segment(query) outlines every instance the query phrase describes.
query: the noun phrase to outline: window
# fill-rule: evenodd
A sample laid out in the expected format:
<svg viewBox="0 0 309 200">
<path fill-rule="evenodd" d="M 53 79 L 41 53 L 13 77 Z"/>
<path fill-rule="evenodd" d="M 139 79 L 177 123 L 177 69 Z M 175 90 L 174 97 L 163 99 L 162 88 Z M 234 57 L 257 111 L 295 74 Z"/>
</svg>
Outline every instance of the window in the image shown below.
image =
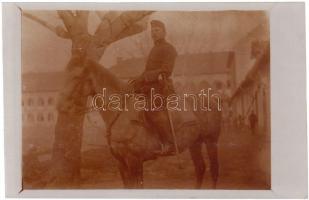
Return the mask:
<svg viewBox="0 0 309 200">
<path fill-rule="evenodd" d="M 216 91 L 217 90 L 219 90 L 223 88 L 223 83 L 220 81 L 215 81 L 214 83 Z"/>
<path fill-rule="evenodd" d="M 49 97 L 48 100 L 48 105 L 53 105 L 54 104 L 54 100 L 53 97 Z"/>
<path fill-rule="evenodd" d="M 29 98 L 27 102 L 28 106 L 33 106 L 34 100 L 31 98 Z"/>
<path fill-rule="evenodd" d="M 53 113 L 49 113 L 48 116 L 48 121 L 50 122 L 54 121 L 54 117 Z"/>
<path fill-rule="evenodd" d="M 44 115 L 41 113 L 40 112 L 37 116 L 37 121 L 39 122 L 43 122 L 44 120 Z"/>
<path fill-rule="evenodd" d="M 27 121 L 30 122 L 34 122 L 34 117 L 30 112 L 27 116 Z"/>
<path fill-rule="evenodd" d="M 41 97 L 39 97 L 38 102 L 39 107 L 40 106 L 44 106 L 44 99 Z"/>
<path fill-rule="evenodd" d="M 229 80 L 226 81 L 227 88 L 230 88 L 231 86 L 231 84 Z"/>
</svg>

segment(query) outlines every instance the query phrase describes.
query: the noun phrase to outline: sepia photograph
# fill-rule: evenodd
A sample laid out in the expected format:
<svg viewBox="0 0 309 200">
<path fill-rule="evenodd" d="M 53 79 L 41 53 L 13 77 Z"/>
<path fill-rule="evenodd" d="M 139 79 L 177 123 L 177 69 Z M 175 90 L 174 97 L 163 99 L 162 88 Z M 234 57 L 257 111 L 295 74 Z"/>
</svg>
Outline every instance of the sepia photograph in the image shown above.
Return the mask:
<svg viewBox="0 0 309 200">
<path fill-rule="evenodd" d="M 196 11 L 126 10 L 29 10 L 23 9 L 21 13 L 21 62 L 22 152 L 22 189 L 221 189 L 244 190 L 271 190 L 271 149 L 270 62 L 270 46 L 269 13 L 264 10 L 218 10 Z"/>
</svg>

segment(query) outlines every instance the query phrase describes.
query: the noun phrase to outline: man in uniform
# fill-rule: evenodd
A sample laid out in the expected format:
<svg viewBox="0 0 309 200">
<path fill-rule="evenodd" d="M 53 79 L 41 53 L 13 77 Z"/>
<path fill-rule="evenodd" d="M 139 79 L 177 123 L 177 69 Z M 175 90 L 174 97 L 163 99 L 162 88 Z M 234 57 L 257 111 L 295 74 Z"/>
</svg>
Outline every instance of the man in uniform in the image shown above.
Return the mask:
<svg viewBox="0 0 309 200">
<path fill-rule="evenodd" d="M 151 34 L 154 44 L 153 48 L 151 50 L 147 60 L 144 72 L 137 78 L 130 83 L 136 93 L 144 93 L 148 98 L 152 87 L 156 94 L 159 94 L 166 98 L 169 94 L 174 93 L 173 83 L 170 77 L 173 71 L 176 57 L 177 53 L 174 47 L 169 43 L 165 40 L 166 32 L 164 23 L 158 20 L 151 20 Z M 172 153 L 175 149 L 173 142 L 171 126 L 166 108 L 159 111 L 145 111 L 145 117 L 147 121 L 155 131 L 159 136 L 162 143 L 162 154 L 168 153 Z M 149 103 L 149 97 L 148 100 Z"/>
</svg>

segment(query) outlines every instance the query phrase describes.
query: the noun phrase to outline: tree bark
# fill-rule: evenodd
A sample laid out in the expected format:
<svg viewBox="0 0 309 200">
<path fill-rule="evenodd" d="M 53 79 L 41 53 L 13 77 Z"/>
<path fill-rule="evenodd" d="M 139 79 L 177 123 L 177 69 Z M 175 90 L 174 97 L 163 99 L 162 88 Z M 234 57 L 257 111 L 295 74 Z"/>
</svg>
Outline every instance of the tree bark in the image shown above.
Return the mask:
<svg viewBox="0 0 309 200">
<path fill-rule="evenodd" d="M 83 125 L 86 109 L 86 105 L 87 99 L 91 92 L 88 76 L 89 74 L 83 62 L 87 59 L 91 59 L 98 62 L 104 53 L 105 49 L 112 43 L 123 38 L 139 33 L 145 29 L 144 25 L 139 23 L 146 16 L 152 13 L 151 11 L 141 12 L 143 11 L 136 11 L 124 12 L 118 16 L 111 13 L 107 13 L 108 20 L 102 20 L 95 34 L 91 36 L 88 32 L 88 11 L 58 11 L 58 15 L 62 20 L 65 26 L 66 30 L 60 27 L 54 27 L 43 21 L 30 15 L 26 16 L 46 27 L 54 32 L 61 37 L 70 39 L 72 42 L 72 55 L 70 60 L 66 67 L 66 79 L 64 88 L 60 93 L 57 106 L 58 116 L 56 124 L 51 167 L 49 171 L 49 181 L 46 187 L 53 188 L 78 188 L 81 176 L 81 149 L 83 130 Z"/>
</svg>

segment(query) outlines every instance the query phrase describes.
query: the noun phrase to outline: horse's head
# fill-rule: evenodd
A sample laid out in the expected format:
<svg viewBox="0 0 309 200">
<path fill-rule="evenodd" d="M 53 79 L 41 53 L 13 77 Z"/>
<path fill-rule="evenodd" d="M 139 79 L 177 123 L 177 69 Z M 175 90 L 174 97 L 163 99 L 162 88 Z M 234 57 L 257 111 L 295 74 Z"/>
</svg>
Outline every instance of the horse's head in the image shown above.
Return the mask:
<svg viewBox="0 0 309 200">
<path fill-rule="evenodd" d="M 87 71 L 91 84 L 92 87 L 95 92 L 102 92 L 102 89 L 105 88 L 110 91 L 113 92 L 120 93 L 124 91 L 126 87 L 126 84 L 119 79 L 112 73 L 102 65 L 97 62 L 96 62 L 92 60 L 88 59 L 84 61 L 86 66 Z"/>
</svg>

